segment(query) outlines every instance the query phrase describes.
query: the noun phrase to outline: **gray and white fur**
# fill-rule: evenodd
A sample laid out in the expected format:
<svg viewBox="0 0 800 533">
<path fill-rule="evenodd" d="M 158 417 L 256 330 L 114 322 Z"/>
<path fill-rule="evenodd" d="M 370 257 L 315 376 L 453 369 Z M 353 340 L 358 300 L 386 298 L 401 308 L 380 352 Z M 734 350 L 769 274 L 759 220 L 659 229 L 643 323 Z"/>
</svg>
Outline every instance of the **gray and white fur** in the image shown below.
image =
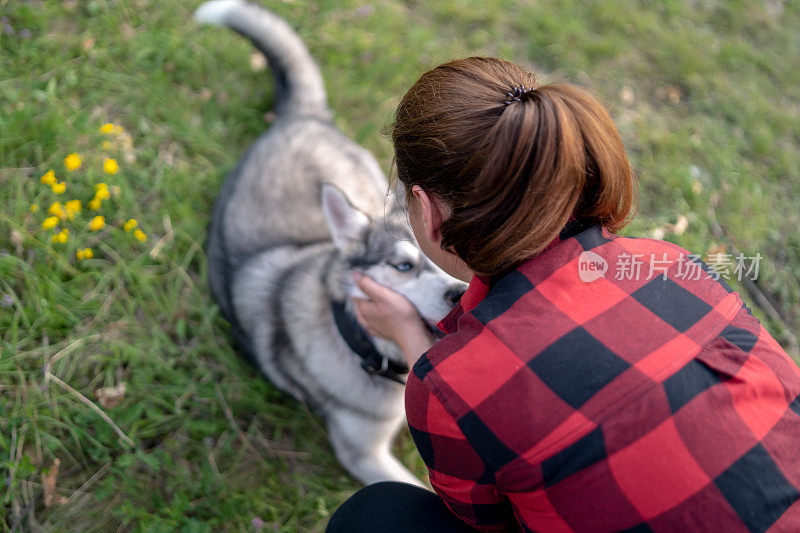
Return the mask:
<svg viewBox="0 0 800 533">
<path fill-rule="evenodd" d="M 215 0 L 202 4 L 194 15 L 202 22 L 226 26 L 250 39 L 267 58 L 276 83 L 276 121 L 248 150 L 228 176 L 214 206 L 207 244 L 210 286 L 224 316 L 230 323 L 238 345 L 277 387 L 311 406 L 325 421 L 338 461 L 362 483 L 392 480 L 421 484 L 390 452 L 391 443 L 404 419 L 403 386 L 382 376 L 371 375 L 361 368 L 361 358 L 349 348 L 336 326 L 330 303 L 344 302 L 347 313 L 353 314 L 351 297 L 361 295 L 352 279 L 352 271 L 359 270 L 406 296 L 429 323 L 446 315 L 466 286 L 445 274 L 422 254 L 388 191 L 387 181 L 373 155 L 343 135 L 333 124 L 320 71 L 303 42 L 284 20 L 263 8 L 240 0 Z M 378 338 L 371 339 L 379 352 L 394 362 L 405 362 L 397 345 Z"/>
</svg>

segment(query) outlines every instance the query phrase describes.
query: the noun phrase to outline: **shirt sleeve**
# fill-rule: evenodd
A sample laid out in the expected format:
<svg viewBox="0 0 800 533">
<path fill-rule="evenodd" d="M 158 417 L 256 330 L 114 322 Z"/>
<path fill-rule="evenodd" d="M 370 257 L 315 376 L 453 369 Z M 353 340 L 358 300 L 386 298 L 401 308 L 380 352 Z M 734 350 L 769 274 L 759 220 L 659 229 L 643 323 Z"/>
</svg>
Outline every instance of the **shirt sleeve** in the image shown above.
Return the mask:
<svg viewBox="0 0 800 533">
<path fill-rule="evenodd" d="M 506 497 L 499 492 L 494 484 L 494 477 L 462 432 L 453 416 L 449 414 L 439 399 L 411 372 L 409 376 L 406 391 L 406 411 L 410 431 L 419 452 L 428 469 L 431 485 L 450 510 L 457 516 L 472 527 L 484 532 L 517 531 L 518 527 L 511 505 Z"/>
</svg>

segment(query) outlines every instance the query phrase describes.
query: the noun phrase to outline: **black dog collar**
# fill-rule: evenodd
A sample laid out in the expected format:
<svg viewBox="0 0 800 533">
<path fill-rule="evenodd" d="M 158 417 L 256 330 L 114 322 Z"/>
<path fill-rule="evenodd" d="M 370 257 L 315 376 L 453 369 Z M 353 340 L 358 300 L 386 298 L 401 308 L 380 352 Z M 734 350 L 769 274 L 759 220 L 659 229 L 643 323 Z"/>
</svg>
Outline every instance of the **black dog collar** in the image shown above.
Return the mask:
<svg viewBox="0 0 800 533">
<path fill-rule="evenodd" d="M 380 353 L 365 331 L 357 321 L 354 316 L 346 311 L 345 302 L 331 301 L 331 307 L 336 325 L 340 334 L 352 351 L 361 357 L 361 366 L 369 375 L 378 375 L 401 384 L 406 384 L 403 376 L 409 372 L 408 367 L 404 364 L 398 363 L 389 359 Z"/>
</svg>

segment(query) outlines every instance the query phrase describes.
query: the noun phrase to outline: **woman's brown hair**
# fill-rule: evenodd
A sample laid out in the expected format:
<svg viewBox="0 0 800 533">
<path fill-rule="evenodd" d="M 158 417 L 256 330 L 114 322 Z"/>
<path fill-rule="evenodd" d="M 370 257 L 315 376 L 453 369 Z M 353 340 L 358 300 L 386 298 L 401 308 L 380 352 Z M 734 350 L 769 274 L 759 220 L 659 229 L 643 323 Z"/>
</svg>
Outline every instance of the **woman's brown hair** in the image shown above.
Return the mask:
<svg viewBox="0 0 800 533">
<path fill-rule="evenodd" d="M 415 184 L 449 204 L 452 214 L 442 225 L 442 248 L 453 250 L 475 272 L 491 275 L 503 273 L 545 248 L 559 233 L 571 217 L 588 218 L 614 232 L 626 226 L 637 186 L 621 138 L 605 107 L 585 90 L 571 84 L 536 85 L 535 75 L 516 65 L 498 58 L 472 57 L 446 63 L 425 72 L 403 97 L 389 131 L 394 145 L 398 178 L 408 193 Z M 515 94 L 520 98 L 513 98 L 515 88 L 525 86 Z"/>
</svg>

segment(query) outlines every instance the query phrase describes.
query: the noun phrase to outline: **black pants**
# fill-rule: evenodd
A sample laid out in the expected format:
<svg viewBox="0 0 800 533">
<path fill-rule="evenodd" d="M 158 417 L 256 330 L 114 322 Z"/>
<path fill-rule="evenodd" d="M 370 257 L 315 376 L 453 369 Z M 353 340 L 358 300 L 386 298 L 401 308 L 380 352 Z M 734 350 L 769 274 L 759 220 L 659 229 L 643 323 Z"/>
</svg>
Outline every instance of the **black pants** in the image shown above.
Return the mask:
<svg viewBox="0 0 800 533">
<path fill-rule="evenodd" d="M 435 493 L 409 484 L 388 481 L 371 484 L 358 491 L 340 506 L 332 516 L 327 526 L 326 533 L 379 533 L 383 532 L 438 533 L 472 533 L 476 531 L 453 515 Z"/>
</svg>

